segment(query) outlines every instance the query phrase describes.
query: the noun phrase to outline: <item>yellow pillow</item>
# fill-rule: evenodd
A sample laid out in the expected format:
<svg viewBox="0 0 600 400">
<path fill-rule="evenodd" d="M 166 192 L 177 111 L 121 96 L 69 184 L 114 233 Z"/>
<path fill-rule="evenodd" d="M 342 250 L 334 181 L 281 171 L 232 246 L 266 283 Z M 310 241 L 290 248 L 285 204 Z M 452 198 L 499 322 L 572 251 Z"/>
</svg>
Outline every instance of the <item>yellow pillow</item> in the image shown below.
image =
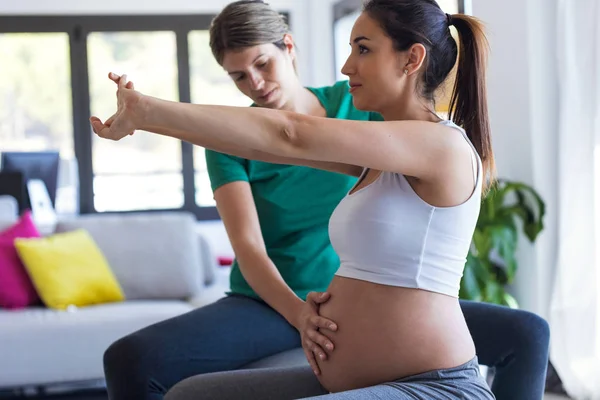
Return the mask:
<svg viewBox="0 0 600 400">
<path fill-rule="evenodd" d="M 69 305 L 82 306 L 103 303 L 123 301 L 125 296 L 121 288 L 105 258 L 93 239 L 87 231 L 80 229 L 74 231 L 56 234 L 48 237 L 27 239 L 15 239 L 15 246 L 20 257 L 27 270 L 40 297 L 48 307 L 56 309 L 66 309 Z"/>
</svg>

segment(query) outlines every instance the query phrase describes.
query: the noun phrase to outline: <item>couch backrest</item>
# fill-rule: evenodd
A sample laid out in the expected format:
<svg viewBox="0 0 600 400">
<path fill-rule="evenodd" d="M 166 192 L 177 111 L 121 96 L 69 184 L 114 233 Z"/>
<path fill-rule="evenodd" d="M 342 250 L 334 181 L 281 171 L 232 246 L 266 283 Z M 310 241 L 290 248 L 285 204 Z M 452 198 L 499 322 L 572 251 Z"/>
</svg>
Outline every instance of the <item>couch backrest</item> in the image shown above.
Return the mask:
<svg viewBox="0 0 600 400">
<path fill-rule="evenodd" d="M 82 215 L 69 220 L 59 221 L 56 227 L 56 233 L 82 228 L 88 231 L 101 249 L 123 289 L 128 300 L 141 299 L 185 299 L 199 294 L 204 283 L 204 268 L 200 254 L 200 246 L 195 227 L 196 219 L 191 213 L 181 212 L 154 212 L 152 213 L 109 214 Z"/>
</svg>

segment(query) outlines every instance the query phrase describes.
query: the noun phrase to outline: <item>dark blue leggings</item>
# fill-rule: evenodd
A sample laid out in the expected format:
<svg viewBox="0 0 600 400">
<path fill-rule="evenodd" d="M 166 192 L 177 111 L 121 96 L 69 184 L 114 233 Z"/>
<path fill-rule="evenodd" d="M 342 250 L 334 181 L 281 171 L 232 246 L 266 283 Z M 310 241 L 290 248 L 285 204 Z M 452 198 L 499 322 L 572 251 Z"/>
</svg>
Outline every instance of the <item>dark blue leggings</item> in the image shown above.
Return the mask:
<svg viewBox="0 0 600 400">
<path fill-rule="evenodd" d="M 263 302 L 238 295 L 226 297 L 212 304 L 171 319 L 150 326 L 125 337 L 112 344 L 104 355 L 104 366 L 110 400 L 161 400 L 168 390 L 178 382 L 190 376 L 206 373 L 238 369 L 251 362 L 287 350 L 300 347 L 299 333 L 284 318 Z M 461 301 L 461 306 L 474 341 L 480 364 L 496 368 L 492 390 L 498 400 L 531 400 L 542 399 L 548 358 L 549 330 L 548 324 L 537 315 L 527 312 L 489 304 Z"/>
</svg>

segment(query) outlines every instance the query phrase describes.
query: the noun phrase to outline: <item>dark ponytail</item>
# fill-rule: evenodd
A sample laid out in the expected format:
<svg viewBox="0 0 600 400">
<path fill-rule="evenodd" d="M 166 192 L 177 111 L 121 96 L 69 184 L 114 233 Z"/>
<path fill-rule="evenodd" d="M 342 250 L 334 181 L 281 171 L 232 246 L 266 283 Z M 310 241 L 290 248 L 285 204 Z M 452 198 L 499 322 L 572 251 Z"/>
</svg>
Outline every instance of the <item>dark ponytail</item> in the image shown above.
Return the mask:
<svg viewBox="0 0 600 400">
<path fill-rule="evenodd" d="M 392 40 L 397 51 L 405 51 L 418 42 L 428 50 L 418 88 L 420 95 L 434 104 L 436 90 L 445 82 L 458 59 L 457 75 L 451 97 L 449 110 L 450 118 L 458 125 L 463 127 L 482 160 L 485 191 L 493 181 L 495 166 L 491 143 L 486 94 L 485 73 L 488 47 L 482 24 L 476 18 L 462 14 L 448 15 L 443 12 L 435 0 L 368 0 L 364 6 L 364 12 L 379 23 L 382 28 Z M 459 44 L 453 37 L 450 30 L 451 24 L 458 30 Z"/>
<path fill-rule="evenodd" d="M 464 128 L 482 160 L 485 178 L 484 187 L 492 183 L 495 175 L 495 165 L 491 142 L 490 128 L 487 103 L 486 76 L 487 53 L 488 45 L 482 23 L 474 17 L 461 14 L 448 15 L 448 19 L 458 32 L 459 40 L 458 68 L 449 107 L 450 116 L 453 121 Z"/>
</svg>

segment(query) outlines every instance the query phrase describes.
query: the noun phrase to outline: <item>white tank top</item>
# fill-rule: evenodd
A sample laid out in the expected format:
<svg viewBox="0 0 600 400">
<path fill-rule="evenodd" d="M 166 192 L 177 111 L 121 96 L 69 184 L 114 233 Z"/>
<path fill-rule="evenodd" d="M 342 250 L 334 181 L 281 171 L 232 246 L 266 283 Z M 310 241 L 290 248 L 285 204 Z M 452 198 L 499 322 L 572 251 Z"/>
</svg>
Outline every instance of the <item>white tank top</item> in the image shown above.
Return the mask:
<svg viewBox="0 0 600 400">
<path fill-rule="evenodd" d="M 331 242 L 342 263 L 335 275 L 387 285 L 421 289 L 458 297 L 460 283 L 479 212 L 481 200 L 482 166 L 480 158 L 463 130 L 450 121 L 441 121 L 445 125 L 459 129 L 471 146 L 476 160 L 476 181 L 475 188 L 470 198 L 460 205 L 449 207 L 436 207 L 427 203 L 416 194 L 403 174 L 382 172 L 374 182 L 345 197 L 335 209 L 330 219 L 329 232 Z"/>
</svg>

